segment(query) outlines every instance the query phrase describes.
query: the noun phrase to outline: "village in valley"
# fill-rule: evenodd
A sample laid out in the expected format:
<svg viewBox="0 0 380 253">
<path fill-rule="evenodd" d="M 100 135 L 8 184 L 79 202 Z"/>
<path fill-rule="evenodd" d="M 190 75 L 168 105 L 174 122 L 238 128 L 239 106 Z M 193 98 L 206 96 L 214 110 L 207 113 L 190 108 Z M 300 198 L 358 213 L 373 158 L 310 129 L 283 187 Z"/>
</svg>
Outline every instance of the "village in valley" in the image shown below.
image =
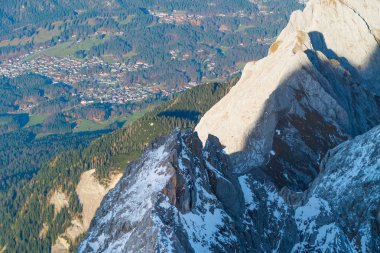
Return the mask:
<svg viewBox="0 0 380 253">
<path fill-rule="evenodd" d="M 9 59 L 0 65 L 0 76 L 12 78 L 28 73 L 34 73 L 51 78 L 56 83 L 62 82 L 69 85 L 74 86 L 82 82 L 86 83 L 86 88 L 78 90 L 73 96 L 79 96 L 83 105 L 94 103 L 96 102 L 122 104 L 131 101 L 140 101 L 158 95 L 165 96 L 182 91 L 197 84 L 194 83 L 176 88 L 170 89 L 156 83 L 149 84 L 131 83 L 127 83 L 125 80 L 126 73 L 150 68 L 151 66 L 145 62 L 139 61 L 133 64 L 123 63 L 108 63 L 97 57 L 92 57 L 88 59 L 79 60 L 68 56 L 63 58 L 41 54 L 44 48 L 42 47 L 27 54 L 13 59 Z"/>
<path fill-rule="evenodd" d="M 127 60 L 113 56 L 112 54 L 96 56 L 92 55 L 75 56 L 76 52 L 85 52 L 81 50 L 63 55 L 58 55 L 51 52 L 62 45 L 69 44 L 74 48 L 81 49 L 86 48 L 82 44 L 95 45 L 105 43 L 111 38 L 123 38 L 127 36 L 126 30 L 110 29 L 99 29 L 93 34 L 84 39 L 74 33 L 65 41 L 58 40 L 58 44 L 41 44 L 23 54 L 15 56 L 11 54 L 9 58 L 0 59 L 0 77 L 14 78 L 24 74 L 33 73 L 51 78 L 54 83 L 64 83 L 74 87 L 72 95 L 79 97 L 82 105 L 97 103 L 123 104 L 132 101 L 139 101 L 158 96 L 167 96 L 171 94 L 178 93 L 197 85 L 201 82 L 212 80 L 225 79 L 232 74 L 239 71 L 241 63 L 234 60 L 248 51 L 256 45 L 267 47 L 273 42 L 273 36 L 262 35 L 251 39 L 243 39 L 249 36 L 248 31 L 254 29 L 255 25 L 239 25 L 236 30 L 232 29 L 232 23 L 224 23 L 220 20 L 239 19 L 244 19 L 246 23 L 253 23 L 259 18 L 279 14 L 258 3 L 259 12 L 248 13 L 241 10 L 233 13 L 215 13 L 207 15 L 195 14 L 184 11 L 178 11 L 166 12 L 146 9 L 147 14 L 155 18 L 156 22 L 149 25 L 154 28 L 158 25 L 179 25 L 189 24 L 194 27 L 199 27 L 210 21 L 214 17 L 220 22 L 218 32 L 229 34 L 236 33 L 243 38 L 239 43 L 233 46 L 214 45 L 210 46 L 204 43 L 197 44 L 198 48 L 194 51 L 179 46 L 163 48 L 169 56 L 171 61 L 177 63 L 179 72 L 185 72 L 189 69 L 194 73 L 193 69 L 203 72 L 199 76 L 174 76 L 170 83 L 166 83 L 160 73 L 164 68 L 156 67 L 163 64 L 161 59 L 152 59 L 156 62 L 154 66 L 136 57 L 131 61 L 132 56 L 145 53 L 135 51 L 136 46 L 132 47 Z M 149 78 L 155 77 L 152 82 L 142 81 L 135 76 L 144 76 L 146 72 L 151 72 Z M 124 20 L 124 25 L 131 21 L 134 16 L 132 15 Z M 117 17 L 111 20 L 121 21 Z M 93 23 L 88 19 L 89 27 Z M 199 65 L 203 65 L 200 69 L 196 69 Z M 134 74 L 134 79 L 128 77 Z M 92 49 L 90 45 L 86 50 Z M 107 57 L 113 57 L 109 61 Z M 211 2 L 209 7 L 213 7 Z"/>
</svg>

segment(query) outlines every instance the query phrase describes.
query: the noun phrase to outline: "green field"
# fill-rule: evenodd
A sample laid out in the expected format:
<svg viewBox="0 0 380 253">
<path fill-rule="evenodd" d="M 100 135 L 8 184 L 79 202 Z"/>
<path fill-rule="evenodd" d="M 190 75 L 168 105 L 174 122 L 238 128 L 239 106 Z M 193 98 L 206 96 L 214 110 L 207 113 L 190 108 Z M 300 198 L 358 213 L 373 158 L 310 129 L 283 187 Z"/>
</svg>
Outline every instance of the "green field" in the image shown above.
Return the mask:
<svg viewBox="0 0 380 253">
<path fill-rule="evenodd" d="M 107 36 L 103 39 L 98 38 L 94 36 L 91 36 L 79 42 L 75 41 L 68 41 L 60 44 L 56 46 L 50 48 L 44 51 L 43 53 L 49 56 L 63 57 L 70 56 L 74 57 L 74 53 L 79 50 L 88 50 L 95 46 L 105 42 L 106 41 L 110 39 Z"/>
<path fill-rule="evenodd" d="M 142 117 L 148 112 L 152 110 L 156 105 L 156 104 L 148 107 L 140 111 L 136 112 L 129 116 L 113 117 L 105 121 L 98 122 L 90 120 L 84 119 L 77 120 L 77 126 L 73 130 L 73 132 L 78 132 L 97 131 L 102 130 L 109 129 L 111 125 L 117 121 L 123 123 L 123 127 L 131 125 L 134 122 Z M 49 116 L 45 115 L 30 115 L 27 124 L 23 127 L 25 128 L 37 125 L 42 123 Z M 10 117 L 0 117 L 0 125 L 9 123 L 11 119 Z M 36 138 L 42 137 L 49 134 L 40 133 Z"/>
<path fill-rule="evenodd" d="M 0 41 L 0 47 L 10 46 L 23 45 L 24 45 L 29 42 L 40 43 L 42 43 L 48 41 L 57 36 L 62 32 L 57 28 L 57 27 L 49 31 L 45 29 L 41 28 L 36 31 L 39 32 L 33 35 L 34 36 L 28 37 L 16 38 L 12 40 L 6 40 Z"/>
<path fill-rule="evenodd" d="M 36 125 L 41 123 L 49 116 L 45 115 L 29 115 L 29 119 L 28 123 L 24 126 L 25 128 L 28 127 Z"/>
<path fill-rule="evenodd" d="M 53 30 L 39 29 L 37 34 L 32 37 L 32 39 L 34 42 L 35 43 L 42 43 L 48 41 L 57 36 L 62 32 L 56 26 Z"/>
<path fill-rule="evenodd" d="M 126 25 L 130 23 L 133 19 L 135 16 L 136 15 L 130 15 L 128 16 L 127 17 L 127 18 L 123 20 L 124 19 L 115 18 L 115 22 L 116 20 L 119 24 L 123 25 Z"/>
<path fill-rule="evenodd" d="M 130 125 L 134 122 L 142 117 L 148 112 L 152 110 L 155 106 L 156 105 L 154 105 L 137 112 L 136 112 L 129 116 L 114 117 L 102 122 L 97 122 L 90 120 L 85 119 L 81 119 L 77 121 L 77 126 L 73 129 L 73 133 L 74 132 L 98 131 L 101 130 L 109 129 L 111 125 L 117 121 L 123 123 L 123 127 L 129 126 Z"/>
<path fill-rule="evenodd" d="M 243 25 L 241 23 L 236 31 L 237 32 L 244 32 L 248 29 L 251 29 L 257 27 L 254 25 Z"/>
<path fill-rule="evenodd" d="M 77 126 L 74 128 L 73 132 L 79 132 L 94 131 L 103 130 L 108 128 L 109 126 L 110 125 L 105 122 L 104 123 L 102 122 L 100 123 L 93 121 L 85 119 L 81 119 L 77 121 Z"/>
<path fill-rule="evenodd" d="M 38 133 L 35 137 L 35 139 L 39 139 L 43 137 L 48 136 L 54 133 Z"/>
</svg>

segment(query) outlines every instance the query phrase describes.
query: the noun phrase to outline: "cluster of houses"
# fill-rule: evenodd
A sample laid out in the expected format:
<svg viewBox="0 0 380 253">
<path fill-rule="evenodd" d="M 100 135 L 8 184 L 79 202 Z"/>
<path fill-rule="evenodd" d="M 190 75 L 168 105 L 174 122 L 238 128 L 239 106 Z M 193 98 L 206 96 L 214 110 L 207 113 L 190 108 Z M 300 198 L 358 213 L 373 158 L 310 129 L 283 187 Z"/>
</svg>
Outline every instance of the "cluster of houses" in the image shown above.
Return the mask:
<svg viewBox="0 0 380 253">
<path fill-rule="evenodd" d="M 189 86 L 181 87 L 174 89 L 166 89 L 159 86 L 155 83 L 152 84 L 143 84 L 123 85 L 109 86 L 103 87 L 99 86 L 86 89 L 78 94 L 81 99 L 81 104 L 84 105 L 93 103 L 98 102 L 103 103 L 107 103 L 122 104 L 133 101 L 140 101 L 156 96 L 160 95 L 161 97 L 165 97 L 171 94 L 181 92 L 195 85 L 191 83 Z"/>
<path fill-rule="evenodd" d="M 14 59 L 10 59 L 0 65 L 0 76 L 12 77 L 16 77 L 23 74 L 32 72 L 52 78 L 55 82 L 64 82 L 68 84 L 74 84 L 81 81 L 92 80 L 96 80 L 102 83 L 113 82 L 113 80 L 121 78 L 123 73 L 145 69 L 151 67 L 149 64 L 139 61 L 133 64 L 119 63 L 108 63 L 99 58 L 95 57 L 81 61 L 70 57 L 61 58 L 42 54 L 28 61 L 25 57 L 21 57 Z"/>
<path fill-rule="evenodd" d="M 187 13 L 182 11 L 173 11 L 172 13 L 156 12 L 149 10 L 149 14 L 158 18 L 159 19 L 159 23 L 176 24 L 191 23 L 194 25 L 200 26 L 202 21 L 200 20 L 204 18 L 202 15 L 190 14 Z"/>
<path fill-rule="evenodd" d="M 201 26 L 201 20 L 206 17 L 201 15 L 195 14 L 191 14 L 181 11 L 175 11 L 175 10 L 171 13 L 160 12 L 156 12 L 148 9 L 150 15 L 157 17 L 159 19 L 159 23 L 176 24 L 190 23 L 194 25 Z M 247 13 L 242 10 L 237 12 L 228 14 L 222 13 L 215 14 L 215 16 L 220 17 L 227 17 L 254 18 L 256 14 Z M 266 16 L 271 15 L 276 13 L 273 11 L 267 10 L 267 6 L 259 4 L 259 11 L 258 16 Z"/>
<path fill-rule="evenodd" d="M 164 87 L 161 87 L 155 83 L 142 85 L 137 83 L 128 84 L 124 81 L 126 72 L 137 71 L 151 67 L 149 64 L 138 60 L 135 64 L 121 63 L 108 63 L 99 58 L 95 57 L 81 61 L 70 57 L 59 58 L 40 54 L 32 59 L 28 58 L 32 53 L 14 59 L 10 59 L 0 65 L 0 76 L 4 76 L 12 78 L 19 76 L 26 73 L 35 73 L 52 78 L 54 82 L 63 82 L 70 85 L 74 85 L 80 82 L 87 82 L 88 88 L 78 91 L 78 94 L 73 94 L 73 96 L 80 96 L 82 104 L 90 104 L 95 102 L 124 104 L 129 101 L 140 101 L 150 97 L 158 95 L 165 96 L 188 89 L 191 85 L 168 90 Z"/>
</svg>

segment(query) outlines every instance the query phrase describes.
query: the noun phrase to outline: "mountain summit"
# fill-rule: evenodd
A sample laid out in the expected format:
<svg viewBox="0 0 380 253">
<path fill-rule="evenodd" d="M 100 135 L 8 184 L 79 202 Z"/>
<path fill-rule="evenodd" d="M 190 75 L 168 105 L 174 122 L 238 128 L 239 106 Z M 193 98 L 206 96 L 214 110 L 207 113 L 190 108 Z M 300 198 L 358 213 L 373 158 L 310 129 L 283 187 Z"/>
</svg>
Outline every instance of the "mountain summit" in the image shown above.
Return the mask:
<svg viewBox="0 0 380 253">
<path fill-rule="evenodd" d="M 204 143 L 209 134 L 216 136 L 225 147 L 225 151 L 231 155 L 235 171 L 244 173 L 254 168 L 260 168 L 275 178 L 279 186 L 287 186 L 295 190 L 305 190 L 318 173 L 319 163 L 328 150 L 345 140 L 369 130 L 380 122 L 379 98 L 380 92 L 380 52 L 379 48 L 380 38 L 380 5 L 378 0 L 360 1 L 310 0 L 303 12 L 297 11 L 292 14 L 289 23 L 270 48 L 268 56 L 260 61 L 248 63 L 244 70 L 240 81 L 227 95 L 205 114 L 195 129 Z"/>
<path fill-rule="evenodd" d="M 380 132 L 380 85 L 378 72 L 380 68 L 379 44 L 380 4 L 379 0 L 365 1 L 310 0 L 303 11 L 295 11 L 286 27 L 272 46 L 267 57 L 259 61 L 247 64 L 237 85 L 200 120 L 195 132 L 177 130 L 165 139 L 158 140 L 134 163 L 130 165 L 121 181 L 104 199 L 93 220 L 89 232 L 79 246 L 78 252 L 380 252 Z"/>
</svg>

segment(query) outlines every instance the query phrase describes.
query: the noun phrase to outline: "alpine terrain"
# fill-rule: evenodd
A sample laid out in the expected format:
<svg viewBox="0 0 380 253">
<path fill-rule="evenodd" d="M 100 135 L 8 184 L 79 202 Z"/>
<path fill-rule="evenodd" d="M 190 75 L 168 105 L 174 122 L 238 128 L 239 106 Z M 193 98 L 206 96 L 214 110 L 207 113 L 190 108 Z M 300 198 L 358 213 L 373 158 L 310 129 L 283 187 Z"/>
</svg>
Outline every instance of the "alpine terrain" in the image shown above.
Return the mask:
<svg viewBox="0 0 380 253">
<path fill-rule="evenodd" d="M 288 24 L 270 48 L 267 58 L 247 64 L 238 83 L 202 117 L 194 132 L 176 130 L 167 137 L 159 139 L 149 146 L 138 160 L 130 164 L 121 180 L 104 198 L 91 223 L 88 233 L 79 245 L 78 252 L 380 252 L 380 11 L 380 2 L 376 0 L 310 0 L 303 11 L 294 11 Z"/>
</svg>

